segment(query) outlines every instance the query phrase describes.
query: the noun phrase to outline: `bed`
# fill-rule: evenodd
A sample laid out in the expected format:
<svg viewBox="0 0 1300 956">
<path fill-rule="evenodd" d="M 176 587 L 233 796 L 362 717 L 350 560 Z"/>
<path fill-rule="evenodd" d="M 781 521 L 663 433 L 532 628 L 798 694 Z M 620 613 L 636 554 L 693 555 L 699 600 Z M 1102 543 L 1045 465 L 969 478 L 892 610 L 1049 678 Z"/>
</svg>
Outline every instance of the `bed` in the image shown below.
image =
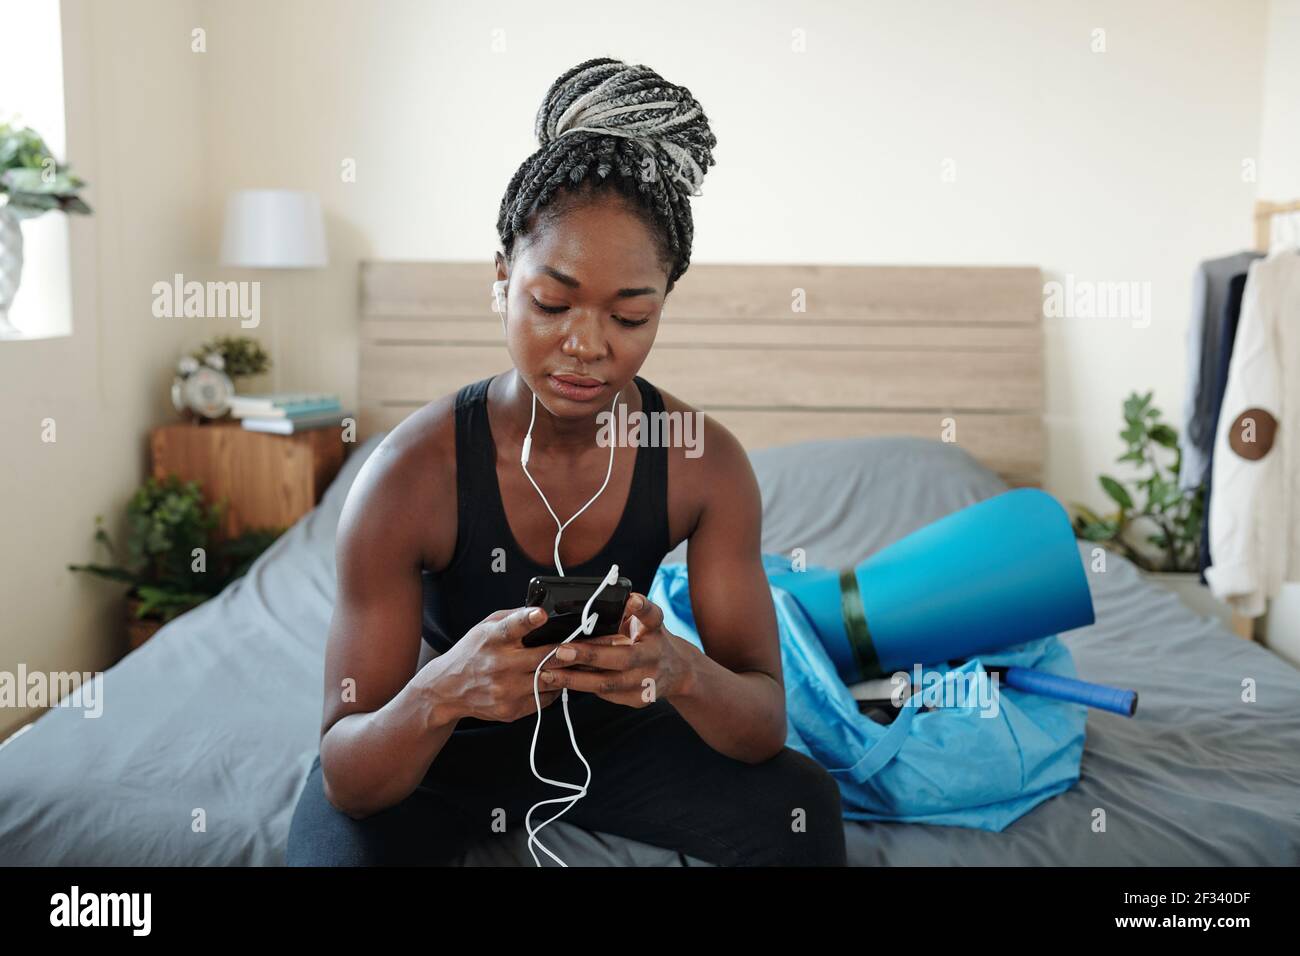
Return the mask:
<svg viewBox="0 0 1300 956">
<path fill-rule="evenodd" d="M 378 262 L 363 270 L 361 385 L 363 437 L 316 507 L 292 527 L 222 594 L 171 623 L 102 676 L 103 715 L 89 720 L 73 708 L 54 708 L 0 745 L 0 865 L 281 865 L 292 812 L 318 744 L 325 641 L 335 589 L 334 537 L 342 504 L 361 465 L 393 423 L 447 387 L 501 369 L 502 349 L 485 338 L 494 320 L 472 301 L 471 266 Z M 663 336 L 670 356 L 642 374 L 690 401 L 699 369 L 714 368 L 697 403 L 733 429 L 746 445 L 764 497 L 764 551 L 807 547 L 810 563 L 847 566 L 944 514 L 1041 477 L 1041 334 L 1037 319 L 1037 270 L 863 269 L 828 275 L 825 267 L 727 267 L 681 298 L 682 331 Z M 1136 719 L 1090 710 L 1079 782 L 998 833 L 912 824 L 847 822 L 850 863 L 857 865 L 1244 865 L 1300 863 L 1300 673 L 1272 653 L 1192 611 L 1114 554 L 1099 572 L 1080 543 L 1097 614 L 1096 624 L 1063 635 L 1084 679 L 1136 688 L 1142 699 Z M 698 865 L 698 859 L 559 822 L 548 827 L 547 845 L 578 865 Z M 779 352 L 790 365 L 791 333 L 818 343 L 800 363 L 821 371 L 757 388 L 716 363 L 740 325 L 759 343 L 751 369 Z M 463 864 L 531 864 L 522 833 L 507 833 L 467 850 Z M 794 288 L 809 289 L 815 320 L 785 313 Z M 849 373 L 864 363 L 881 374 L 864 386 Z M 1098 807 L 1106 811 L 1106 832 L 1092 828 Z M 454 276 L 464 273 L 466 290 L 459 306 Z M 1255 701 L 1242 700 L 1245 680 L 1253 681 Z M 766 315 L 759 299 L 783 303 Z M 754 269 L 740 290 L 737 270 Z M 664 560 L 686 560 L 684 547 Z M 954 421 L 958 440 L 943 440 Z"/>
</svg>

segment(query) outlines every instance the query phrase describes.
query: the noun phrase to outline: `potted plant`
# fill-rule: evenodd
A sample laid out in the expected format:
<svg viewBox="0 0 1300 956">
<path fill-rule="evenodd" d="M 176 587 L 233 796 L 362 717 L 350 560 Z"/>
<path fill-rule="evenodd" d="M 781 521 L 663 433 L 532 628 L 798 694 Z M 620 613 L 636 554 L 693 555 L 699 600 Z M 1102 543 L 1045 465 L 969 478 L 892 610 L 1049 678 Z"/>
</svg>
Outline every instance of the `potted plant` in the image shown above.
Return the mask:
<svg viewBox="0 0 1300 956">
<path fill-rule="evenodd" d="M 231 336 L 221 335 L 208 340 L 190 353 L 189 358 L 198 363 L 206 362 L 213 365 L 212 355 L 219 356 L 219 362 L 213 366 L 219 368 L 237 385 L 240 379 L 265 374 L 272 368 L 270 356 L 256 339 L 246 336 Z"/>
<path fill-rule="evenodd" d="M 1231 629 L 1233 616 L 1230 606 L 1216 598 L 1199 579 L 1199 548 L 1205 512 L 1204 484 L 1191 491 L 1180 490 L 1181 453 L 1177 430 L 1163 421 L 1161 411 L 1151 404 L 1152 392 L 1140 395 L 1133 391 L 1123 403 L 1124 428 L 1119 434 L 1128 447 L 1115 461 L 1133 464 L 1138 474 L 1129 485 L 1107 474 L 1099 475 L 1099 484 L 1118 510 L 1102 514 L 1076 502 L 1074 525 L 1077 536 L 1124 555 L 1138 567 L 1145 577 L 1173 591 L 1196 612 L 1217 617 Z"/>
<path fill-rule="evenodd" d="M 121 554 L 103 526 L 103 516 L 96 516 L 95 539 L 108 550 L 114 565 L 68 565 L 68 570 L 81 571 L 132 585 L 127 593 L 127 623 L 131 649 L 137 648 L 164 624 L 221 592 L 227 585 L 244 574 L 255 559 L 281 534 L 283 529 L 255 529 L 228 540 L 217 540 L 213 534 L 228 503 L 223 501 L 208 507 L 204 504 L 197 481 L 183 482 L 173 475 L 161 480 L 151 477 L 135 492 L 127 506 L 126 555 Z"/>
<path fill-rule="evenodd" d="M 22 220 L 36 217 L 55 209 L 71 213 L 90 215 L 92 209 L 76 194 L 86 183 L 72 174 L 68 167 L 57 163 L 41 137 L 35 131 L 0 121 L 0 339 L 16 337 L 22 334 L 7 318 L 20 284 L 23 265 L 23 237 L 20 225 Z"/>
</svg>

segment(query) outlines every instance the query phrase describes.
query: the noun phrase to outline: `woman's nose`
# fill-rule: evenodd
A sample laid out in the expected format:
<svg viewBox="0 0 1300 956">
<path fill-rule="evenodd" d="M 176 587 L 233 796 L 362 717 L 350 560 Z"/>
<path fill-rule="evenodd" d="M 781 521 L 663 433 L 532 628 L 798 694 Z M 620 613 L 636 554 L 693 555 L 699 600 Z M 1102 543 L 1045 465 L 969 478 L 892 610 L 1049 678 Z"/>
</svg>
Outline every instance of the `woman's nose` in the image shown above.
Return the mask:
<svg viewBox="0 0 1300 956">
<path fill-rule="evenodd" d="M 567 327 L 562 347 L 563 352 L 576 358 L 584 363 L 593 362 L 605 356 L 606 344 L 597 318 L 589 317 L 575 320 Z"/>
</svg>

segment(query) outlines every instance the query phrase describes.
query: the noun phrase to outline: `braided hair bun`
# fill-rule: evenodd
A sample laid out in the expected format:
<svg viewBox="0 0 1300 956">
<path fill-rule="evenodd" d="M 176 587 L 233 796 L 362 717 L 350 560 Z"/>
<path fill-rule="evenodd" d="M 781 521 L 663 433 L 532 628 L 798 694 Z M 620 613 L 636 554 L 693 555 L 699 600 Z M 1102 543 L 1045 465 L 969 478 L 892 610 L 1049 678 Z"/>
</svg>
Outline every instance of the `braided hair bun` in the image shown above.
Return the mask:
<svg viewBox="0 0 1300 956">
<path fill-rule="evenodd" d="M 711 151 L 717 142 L 702 108 L 687 88 L 671 84 L 650 68 L 607 58 L 588 60 L 558 77 L 550 87 L 537 114 L 535 128 L 540 148 L 522 164 L 512 179 L 500 207 L 497 232 L 509 259 L 517 236 L 528 231 L 530 216 L 547 206 L 551 215 L 559 215 L 580 197 L 600 188 L 612 188 L 624 197 L 658 236 L 661 256 L 668 270 L 668 290 L 689 266 L 693 232 L 689 197 L 700 194 L 704 175 L 715 162 Z M 568 194 L 569 202 L 553 202 L 561 190 Z"/>
</svg>

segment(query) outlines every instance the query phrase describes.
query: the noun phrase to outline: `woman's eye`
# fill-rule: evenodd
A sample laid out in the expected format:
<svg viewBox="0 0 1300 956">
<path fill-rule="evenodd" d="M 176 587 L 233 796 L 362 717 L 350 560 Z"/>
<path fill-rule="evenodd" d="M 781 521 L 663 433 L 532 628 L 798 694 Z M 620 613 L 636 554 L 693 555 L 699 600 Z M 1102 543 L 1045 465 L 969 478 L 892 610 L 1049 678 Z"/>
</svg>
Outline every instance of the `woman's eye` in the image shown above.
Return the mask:
<svg viewBox="0 0 1300 956">
<path fill-rule="evenodd" d="M 561 313 L 568 310 L 568 306 L 546 306 L 534 298 L 532 300 L 535 307 L 543 313 L 552 315 Z M 630 328 L 642 326 L 648 322 L 648 318 L 639 320 L 628 320 L 616 315 L 612 317 L 621 325 Z"/>
<path fill-rule="evenodd" d="M 533 298 L 533 302 L 536 307 L 543 312 L 549 314 L 557 314 L 566 310 L 568 306 L 561 306 L 549 307 L 544 305 Z"/>
</svg>

